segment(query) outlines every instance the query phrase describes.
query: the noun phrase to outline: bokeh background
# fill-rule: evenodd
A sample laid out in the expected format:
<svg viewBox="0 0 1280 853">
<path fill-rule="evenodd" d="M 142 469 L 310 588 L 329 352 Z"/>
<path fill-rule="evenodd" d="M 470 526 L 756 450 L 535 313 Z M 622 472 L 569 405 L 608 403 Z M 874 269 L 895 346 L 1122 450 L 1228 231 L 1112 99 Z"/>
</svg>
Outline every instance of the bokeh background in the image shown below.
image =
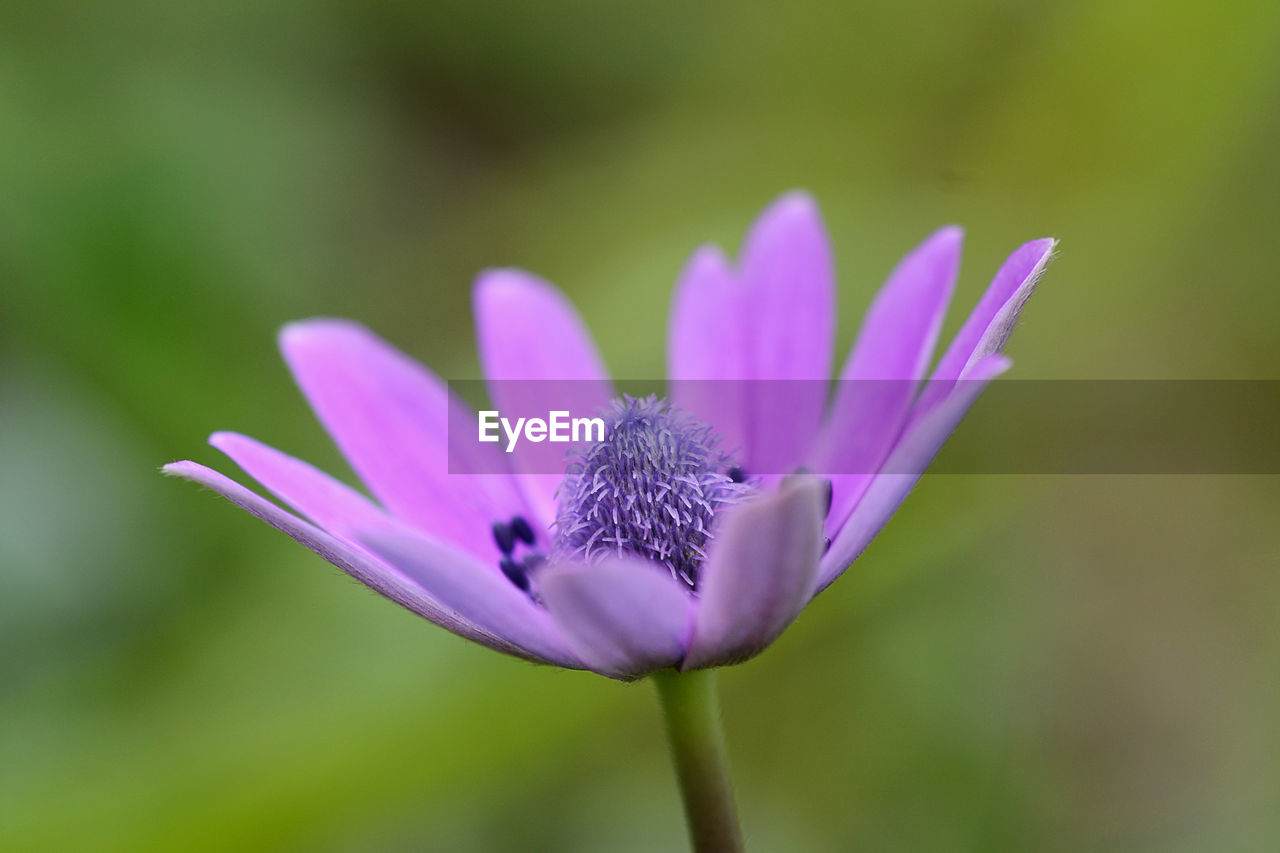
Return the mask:
<svg viewBox="0 0 1280 853">
<path fill-rule="evenodd" d="M 0 850 L 646 851 L 683 849 L 683 829 L 651 688 L 517 663 L 452 637 L 356 586 L 320 560 L 212 495 L 158 475 L 159 464 L 184 457 L 235 470 L 202 442 L 214 428 L 242 430 L 350 478 L 277 359 L 273 335 L 284 321 L 319 314 L 357 317 L 449 378 L 476 376 L 469 281 L 485 265 L 519 265 L 550 277 L 576 300 L 618 375 L 661 376 L 669 289 L 688 251 L 706 239 L 734 248 L 758 209 L 792 186 L 812 190 L 828 218 L 840 276 L 842 354 L 871 295 L 898 257 L 941 223 L 962 222 L 969 236 L 952 330 L 1007 252 L 1029 237 L 1058 236 L 1062 247 L 1010 348 L 1019 378 L 1279 378 L 1280 4 L 1256 2 L 692 2 L 236 0 L 226 2 L 5 3 L 0 19 Z M 1277 477 L 929 476 L 858 564 L 758 661 L 723 673 L 725 714 L 747 833 L 755 850 L 1262 851 L 1280 846 L 1280 551 Z"/>
</svg>

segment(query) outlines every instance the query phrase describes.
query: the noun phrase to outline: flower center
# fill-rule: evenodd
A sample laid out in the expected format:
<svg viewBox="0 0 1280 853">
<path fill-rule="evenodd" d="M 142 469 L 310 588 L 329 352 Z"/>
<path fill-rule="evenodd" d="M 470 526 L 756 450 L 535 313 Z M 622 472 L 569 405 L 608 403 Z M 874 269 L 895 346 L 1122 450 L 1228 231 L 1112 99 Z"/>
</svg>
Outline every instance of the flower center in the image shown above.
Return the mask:
<svg viewBox="0 0 1280 853">
<path fill-rule="evenodd" d="M 712 428 L 672 408 L 668 402 L 655 396 L 638 399 L 623 395 L 603 417 L 606 426 L 604 439 L 583 450 L 571 463 L 559 489 L 555 554 L 591 561 L 607 554 L 635 554 L 666 566 L 674 577 L 696 589 L 699 568 L 705 558 L 715 512 L 745 496 L 752 488 L 719 447 L 719 438 Z"/>
</svg>

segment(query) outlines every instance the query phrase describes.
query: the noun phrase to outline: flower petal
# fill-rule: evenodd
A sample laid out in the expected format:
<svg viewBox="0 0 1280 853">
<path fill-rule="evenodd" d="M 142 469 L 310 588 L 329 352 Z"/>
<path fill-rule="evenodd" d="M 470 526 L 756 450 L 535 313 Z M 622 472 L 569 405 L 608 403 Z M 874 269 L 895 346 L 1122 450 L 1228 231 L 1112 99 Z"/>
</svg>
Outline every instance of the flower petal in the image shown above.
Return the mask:
<svg viewBox="0 0 1280 853">
<path fill-rule="evenodd" d="M 926 411 L 950 390 L 952 382 L 965 376 L 972 367 L 988 355 L 1001 351 L 1010 336 L 1023 308 L 1052 257 L 1056 242 L 1052 239 L 1041 239 L 1026 243 L 1009 256 L 998 271 L 976 307 L 952 342 L 936 367 L 917 407 L 920 412 Z"/>
<path fill-rule="evenodd" d="M 744 296 L 748 367 L 746 377 L 752 381 L 746 412 L 746 464 L 749 470 L 764 473 L 783 473 L 800 464 L 818 428 L 825 404 L 831 372 L 835 326 L 835 293 L 832 252 L 818 208 L 809 195 L 797 192 L 784 195 L 759 217 L 748 235 L 740 266 Z"/>
<path fill-rule="evenodd" d="M 566 668 L 581 668 L 582 664 L 570 650 L 563 636 L 547 612 L 509 581 L 496 567 L 479 564 L 423 537 L 405 532 L 393 533 L 376 530 L 357 534 L 357 539 L 374 553 L 428 590 L 441 603 L 474 624 L 539 658 Z"/>
<path fill-rule="evenodd" d="M 823 540 L 824 489 L 816 478 L 806 477 L 785 481 L 774 491 L 728 510 L 699 577 L 700 593 L 693 638 L 682 668 L 686 670 L 738 662 L 755 655 L 773 641 L 797 615 L 813 593 Z"/>
<path fill-rule="evenodd" d="M 384 511 L 367 498 L 310 465 L 247 436 L 231 432 L 217 432 L 210 437 L 209 444 L 223 452 L 241 468 L 288 506 L 306 517 L 323 529 L 339 537 L 346 537 L 354 530 L 388 525 L 390 521 Z"/>
<path fill-rule="evenodd" d="M 641 558 L 611 558 L 596 563 L 551 566 L 538 575 L 535 587 L 575 653 L 592 670 L 616 679 L 629 680 L 678 663 L 683 658 L 692 627 L 694 607 L 692 597 L 664 568 Z"/>
<path fill-rule="evenodd" d="M 864 321 L 857 340 L 842 371 L 841 379 L 874 379 L 911 380 L 923 377 L 935 346 L 956 281 L 963 242 L 963 231 L 954 225 L 937 230 L 899 263 L 873 301 Z"/>
<path fill-rule="evenodd" d="M 589 333 L 574 307 L 558 289 L 539 277 L 517 269 L 493 269 L 482 272 L 477 278 L 473 294 L 481 361 L 487 379 L 495 380 L 598 380 L 607 384 L 608 374 Z"/>
<path fill-rule="evenodd" d="M 445 541 L 455 543 L 484 558 L 496 553 L 488 531 L 493 520 L 525 512 L 527 508 L 510 477 L 503 476 L 462 476 L 449 474 L 448 437 L 450 419 L 458 414 L 443 383 L 429 371 L 358 324 L 343 320 L 319 319 L 286 325 L 280 336 L 280 348 L 299 385 L 323 425 L 371 492 L 393 515 Z"/>
<path fill-rule="evenodd" d="M 534 275 L 513 268 L 484 271 L 476 280 L 473 296 L 480 359 L 492 399 L 504 417 L 541 416 L 554 409 L 589 415 L 603 411 L 614 393 L 607 372 L 590 335 L 575 309 L 559 290 Z M 516 459 L 517 466 L 524 466 L 525 473 L 518 476 L 528 501 L 547 524 L 555 517 L 555 493 L 564 472 L 548 473 L 547 465 L 562 464 L 558 456 L 552 461 L 532 453 Z M 542 445 L 549 452 L 556 450 L 550 445 Z"/>
<path fill-rule="evenodd" d="M 856 342 L 842 370 L 829 416 L 816 445 L 810 468 L 821 473 L 831 473 L 835 495 L 827 526 L 832 529 L 841 525 L 866 488 L 902 430 L 935 346 L 957 278 L 963 239 L 963 230 L 950 225 L 934 233 L 899 263 L 871 304 Z"/>
<path fill-rule="evenodd" d="M 506 653 L 533 660 L 541 658 L 504 640 L 444 607 L 419 585 L 357 546 L 336 537 L 291 514 L 221 474 L 191 461 L 182 461 L 164 465 L 164 473 L 194 482 L 213 490 L 252 515 L 281 531 L 366 586 L 420 616 L 460 636 Z"/>
<path fill-rule="evenodd" d="M 668 337 L 669 396 L 676 406 L 715 428 L 722 440 L 722 446 L 731 452 L 745 448 L 746 436 L 745 422 L 748 369 L 744 293 L 722 252 L 715 246 L 704 246 L 695 252 L 681 273 L 673 300 Z"/>
<path fill-rule="evenodd" d="M 873 480 L 823 558 L 818 583 L 819 591 L 836 579 L 857 557 L 893 514 L 989 381 L 1008 369 L 1010 361 L 997 353 L 974 365 L 968 376 L 953 389 L 951 393 L 911 426 L 896 445 L 881 471 Z"/>
</svg>

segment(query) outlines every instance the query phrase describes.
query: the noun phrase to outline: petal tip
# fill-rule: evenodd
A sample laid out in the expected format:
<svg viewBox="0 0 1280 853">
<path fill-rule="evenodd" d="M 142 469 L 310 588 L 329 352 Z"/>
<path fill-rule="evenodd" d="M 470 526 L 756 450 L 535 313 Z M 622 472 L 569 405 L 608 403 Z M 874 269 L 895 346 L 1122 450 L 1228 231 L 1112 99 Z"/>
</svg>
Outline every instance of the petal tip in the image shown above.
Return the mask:
<svg viewBox="0 0 1280 853">
<path fill-rule="evenodd" d="M 939 228 L 927 239 L 926 244 L 939 249 L 944 249 L 958 253 L 963 245 L 965 234 L 964 227 L 954 224 L 949 224 Z"/>
<path fill-rule="evenodd" d="M 677 309 L 681 293 L 700 290 L 712 285 L 726 283 L 733 278 L 732 265 L 725 252 L 715 244 L 707 243 L 696 248 L 682 267 L 676 279 L 676 297 L 672 305 L 672 310 Z"/>
<path fill-rule="evenodd" d="M 182 460 L 169 463 L 161 466 L 160 471 L 163 475 L 182 479 L 204 485 L 207 484 L 207 475 L 212 471 L 205 466 L 190 460 Z"/>
<path fill-rule="evenodd" d="M 213 432 L 207 439 L 208 444 L 218 450 L 224 450 L 228 447 L 242 442 L 247 438 L 241 434 L 231 431 L 220 431 Z"/>
<path fill-rule="evenodd" d="M 788 205 L 802 208 L 817 209 L 816 201 L 811 192 L 806 189 L 800 188 L 794 188 L 781 194 L 775 203 L 779 206 Z"/>
<path fill-rule="evenodd" d="M 361 324 L 349 319 L 329 317 L 317 317 L 307 319 L 292 321 L 282 326 L 276 337 L 280 351 L 288 358 L 291 353 L 299 352 L 334 336 L 347 335 L 369 335 L 367 328 Z"/>
<path fill-rule="evenodd" d="M 778 499 L 780 504 L 787 505 L 794 504 L 817 520 L 820 528 L 822 518 L 825 514 L 826 484 L 822 477 L 807 474 L 792 477 L 783 481 L 778 487 Z"/>
<path fill-rule="evenodd" d="M 1036 267 L 1040 272 L 1053 258 L 1059 245 L 1059 240 L 1054 237 L 1046 237 L 1029 241 L 1021 246 L 1015 252 L 1012 257 L 1030 255 L 1036 259 Z"/>
<path fill-rule="evenodd" d="M 474 279 L 473 292 L 476 300 L 500 299 L 518 295 L 524 292 L 532 291 L 542 293 L 556 290 L 549 282 L 537 275 L 516 267 L 494 267 L 483 269 Z"/>
<path fill-rule="evenodd" d="M 704 266 L 710 266 L 727 269 L 729 265 L 728 257 L 721 247 L 713 243 L 705 243 L 700 245 L 694 250 L 686 264 L 686 270 Z"/>
<path fill-rule="evenodd" d="M 814 196 L 807 191 L 799 189 L 793 189 L 783 194 L 770 203 L 758 217 L 757 227 L 795 222 L 822 227 L 822 218 L 818 204 Z"/>
</svg>

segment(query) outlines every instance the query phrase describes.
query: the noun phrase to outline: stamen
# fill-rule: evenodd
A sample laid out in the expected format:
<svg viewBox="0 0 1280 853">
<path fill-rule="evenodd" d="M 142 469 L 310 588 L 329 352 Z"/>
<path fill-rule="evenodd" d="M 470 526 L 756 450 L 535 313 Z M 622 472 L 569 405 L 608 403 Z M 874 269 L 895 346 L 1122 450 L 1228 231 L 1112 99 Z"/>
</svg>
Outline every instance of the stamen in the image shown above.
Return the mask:
<svg viewBox="0 0 1280 853">
<path fill-rule="evenodd" d="M 504 556 L 499 563 L 501 569 L 504 575 L 516 586 L 524 592 L 529 592 L 530 588 L 530 582 L 524 567 L 509 556 Z"/>
<path fill-rule="evenodd" d="M 535 538 L 534 533 L 529 523 L 523 516 L 518 515 L 513 517 L 510 523 L 510 529 L 516 538 L 530 545 L 535 544 Z"/>
<path fill-rule="evenodd" d="M 731 482 L 736 483 L 741 483 L 745 481 L 747 477 L 745 470 L 741 467 L 735 465 L 728 469 L 727 475 Z"/>
<path fill-rule="evenodd" d="M 560 488 L 555 548 L 559 554 L 590 561 L 606 554 L 635 554 L 665 565 L 673 577 L 696 589 L 698 570 L 704 560 L 716 512 L 750 492 L 744 473 L 719 450 L 719 438 L 711 428 L 673 409 L 666 401 L 653 396 L 641 399 L 624 396 L 605 415 L 605 439 L 584 450 L 571 464 Z M 734 469 L 742 475 L 742 480 L 732 479 Z"/>
<path fill-rule="evenodd" d="M 513 551 L 514 545 L 514 537 L 512 527 L 504 522 L 498 521 L 493 524 L 492 530 L 494 539 L 501 552 L 508 555 Z"/>
<path fill-rule="evenodd" d="M 824 507 L 825 505 L 824 515 L 829 515 L 831 511 L 833 503 L 833 483 L 831 479 L 823 479 L 824 493 Z"/>
</svg>

